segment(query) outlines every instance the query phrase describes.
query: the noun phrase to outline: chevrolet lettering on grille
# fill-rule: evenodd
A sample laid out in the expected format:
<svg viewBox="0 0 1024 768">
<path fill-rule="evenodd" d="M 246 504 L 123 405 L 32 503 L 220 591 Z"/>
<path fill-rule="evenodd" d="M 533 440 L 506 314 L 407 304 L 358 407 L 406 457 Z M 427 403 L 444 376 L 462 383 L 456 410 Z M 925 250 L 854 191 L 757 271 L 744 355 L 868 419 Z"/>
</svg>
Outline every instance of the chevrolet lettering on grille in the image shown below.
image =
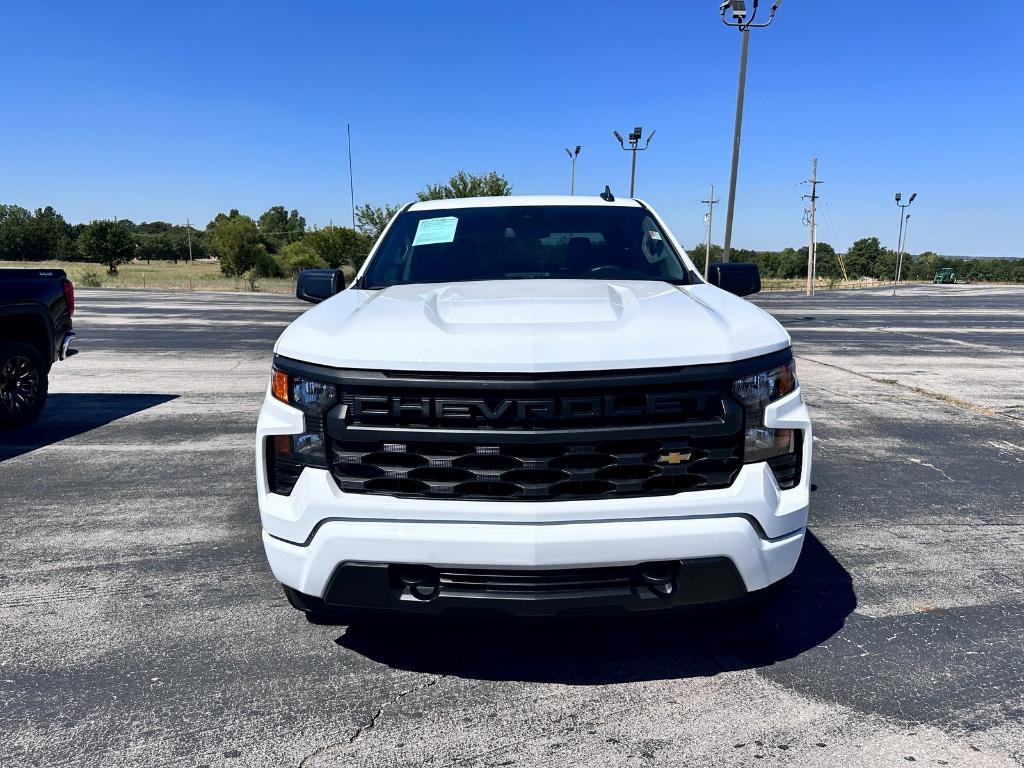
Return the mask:
<svg viewBox="0 0 1024 768">
<path fill-rule="evenodd" d="M 703 397 L 690 394 L 670 394 L 650 394 L 625 398 L 614 396 L 512 399 L 407 397 L 376 395 L 356 395 L 352 402 L 352 414 L 356 419 L 385 417 L 397 420 L 407 419 L 474 420 L 492 421 L 513 420 L 518 422 L 572 419 L 588 419 L 636 416 L 667 416 L 690 413 L 704 408 Z"/>
</svg>

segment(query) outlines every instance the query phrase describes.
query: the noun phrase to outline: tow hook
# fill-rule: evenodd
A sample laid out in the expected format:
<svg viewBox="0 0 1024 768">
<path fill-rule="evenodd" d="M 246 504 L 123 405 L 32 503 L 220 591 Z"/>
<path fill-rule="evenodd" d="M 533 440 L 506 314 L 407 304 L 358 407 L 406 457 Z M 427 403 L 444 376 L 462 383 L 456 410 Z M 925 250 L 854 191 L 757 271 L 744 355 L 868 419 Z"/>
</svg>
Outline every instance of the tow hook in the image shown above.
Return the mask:
<svg viewBox="0 0 1024 768">
<path fill-rule="evenodd" d="M 661 596 L 668 597 L 674 593 L 676 586 L 676 569 L 667 564 L 652 564 L 643 566 L 639 570 L 640 580 L 652 591 Z"/>
<path fill-rule="evenodd" d="M 426 601 L 432 600 L 439 594 L 440 588 L 439 580 L 436 571 L 430 568 L 408 568 L 401 571 L 400 576 L 401 583 L 408 588 L 412 596 L 419 600 Z"/>
</svg>

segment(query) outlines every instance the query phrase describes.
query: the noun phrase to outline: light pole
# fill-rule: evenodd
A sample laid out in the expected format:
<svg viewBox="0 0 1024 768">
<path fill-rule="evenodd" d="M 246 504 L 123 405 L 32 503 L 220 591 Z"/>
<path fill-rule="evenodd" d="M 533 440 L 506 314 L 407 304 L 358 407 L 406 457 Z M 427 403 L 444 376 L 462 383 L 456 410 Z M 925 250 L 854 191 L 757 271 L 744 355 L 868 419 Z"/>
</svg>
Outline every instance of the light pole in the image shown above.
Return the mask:
<svg viewBox="0 0 1024 768">
<path fill-rule="evenodd" d="M 897 287 L 901 277 L 903 254 L 903 240 L 905 220 L 909 219 L 909 215 L 905 212 L 916 199 L 917 193 L 913 193 L 905 204 L 901 202 L 902 198 L 902 193 L 898 192 L 895 195 L 895 201 L 900 210 L 900 221 L 897 254 L 897 268 L 892 295 L 895 296 Z"/>
<path fill-rule="evenodd" d="M 576 160 L 581 152 L 581 145 L 576 145 L 574 152 L 567 148 L 565 150 L 571 160 L 572 165 L 570 187 L 570 195 L 574 195 L 574 181 Z"/>
<path fill-rule="evenodd" d="M 623 150 L 632 152 L 632 160 L 630 186 L 630 198 L 634 197 L 636 161 L 636 153 L 647 149 L 657 130 L 652 130 L 643 147 L 638 147 L 642 134 L 642 127 L 638 126 L 633 129 L 628 138 L 629 147 L 626 147 L 623 139 L 617 130 L 612 132 Z"/>
<path fill-rule="evenodd" d="M 725 0 L 719 7 L 724 25 L 737 28 L 741 33 L 741 52 L 733 142 L 729 194 L 728 198 L 722 260 L 727 263 L 730 257 L 736 186 L 738 169 L 749 40 L 749 29 L 754 28 L 768 27 L 773 21 L 777 10 L 783 0 L 775 0 L 771 6 L 768 22 L 754 24 L 760 0 L 752 0 L 752 9 L 748 16 L 747 4 L 745 0 Z M 726 11 L 731 11 L 732 23 L 726 17 Z"/>
<path fill-rule="evenodd" d="M 352 221 L 352 229 L 356 230 L 356 221 L 354 199 L 354 189 L 352 157 L 351 128 L 349 123 L 347 125 L 348 147 L 348 159 L 350 183 L 350 197 Z"/>
</svg>

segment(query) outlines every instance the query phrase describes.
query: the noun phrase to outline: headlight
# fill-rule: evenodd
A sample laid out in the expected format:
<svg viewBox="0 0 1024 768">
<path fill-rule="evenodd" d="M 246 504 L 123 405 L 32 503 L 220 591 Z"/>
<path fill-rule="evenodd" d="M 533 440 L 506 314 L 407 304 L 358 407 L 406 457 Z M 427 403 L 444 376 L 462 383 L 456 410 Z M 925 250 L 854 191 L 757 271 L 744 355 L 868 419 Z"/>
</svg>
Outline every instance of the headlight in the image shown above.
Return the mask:
<svg viewBox="0 0 1024 768">
<path fill-rule="evenodd" d="M 277 399 L 287 404 L 292 405 L 309 413 L 320 415 L 335 404 L 337 397 L 337 390 L 334 384 L 310 380 L 296 376 L 292 376 L 276 368 L 272 368 L 271 390 L 272 395 Z"/>
<path fill-rule="evenodd" d="M 308 412 L 320 415 L 335 404 L 337 397 L 337 391 L 334 384 L 303 379 L 298 377 L 291 377 L 291 394 L 292 404 Z"/>
<path fill-rule="evenodd" d="M 767 405 L 796 390 L 798 385 L 794 360 L 781 366 L 736 380 L 733 386 L 733 394 L 745 407 L 745 434 L 744 463 L 750 463 L 764 461 L 773 457 L 794 452 L 796 443 L 793 429 L 769 429 L 764 423 L 764 415 Z"/>
<path fill-rule="evenodd" d="M 337 403 L 337 388 L 335 384 L 306 379 L 291 375 L 274 368 L 272 372 L 271 391 L 274 398 L 304 411 L 304 432 L 297 434 L 272 436 L 267 443 L 268 476 L 272 492 L 285 494 L 290 493 L 303 466 L 326 468 L 323 414 Z"/>
</svg>

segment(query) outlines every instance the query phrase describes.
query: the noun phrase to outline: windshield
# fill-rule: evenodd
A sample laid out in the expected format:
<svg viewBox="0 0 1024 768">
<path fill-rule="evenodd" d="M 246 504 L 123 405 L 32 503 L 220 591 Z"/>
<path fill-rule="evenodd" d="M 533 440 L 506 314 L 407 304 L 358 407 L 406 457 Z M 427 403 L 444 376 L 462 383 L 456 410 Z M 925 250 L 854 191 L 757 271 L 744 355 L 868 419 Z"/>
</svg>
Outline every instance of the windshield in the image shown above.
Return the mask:
<svg viewBox="0 0 1024 768">
<path fill-rule="evenodd" d="M 516 206 L 442 209 L 403 212 L 389 230 L 364 274 L 361 287 L 375 289 L 402 284 L 514 279 L 596 279 L 655 280 L 676 283 L 689 283 L 683 262 L 668 243 L 666 235 L 643 207 L 582 206 Z"/>
</svg>

